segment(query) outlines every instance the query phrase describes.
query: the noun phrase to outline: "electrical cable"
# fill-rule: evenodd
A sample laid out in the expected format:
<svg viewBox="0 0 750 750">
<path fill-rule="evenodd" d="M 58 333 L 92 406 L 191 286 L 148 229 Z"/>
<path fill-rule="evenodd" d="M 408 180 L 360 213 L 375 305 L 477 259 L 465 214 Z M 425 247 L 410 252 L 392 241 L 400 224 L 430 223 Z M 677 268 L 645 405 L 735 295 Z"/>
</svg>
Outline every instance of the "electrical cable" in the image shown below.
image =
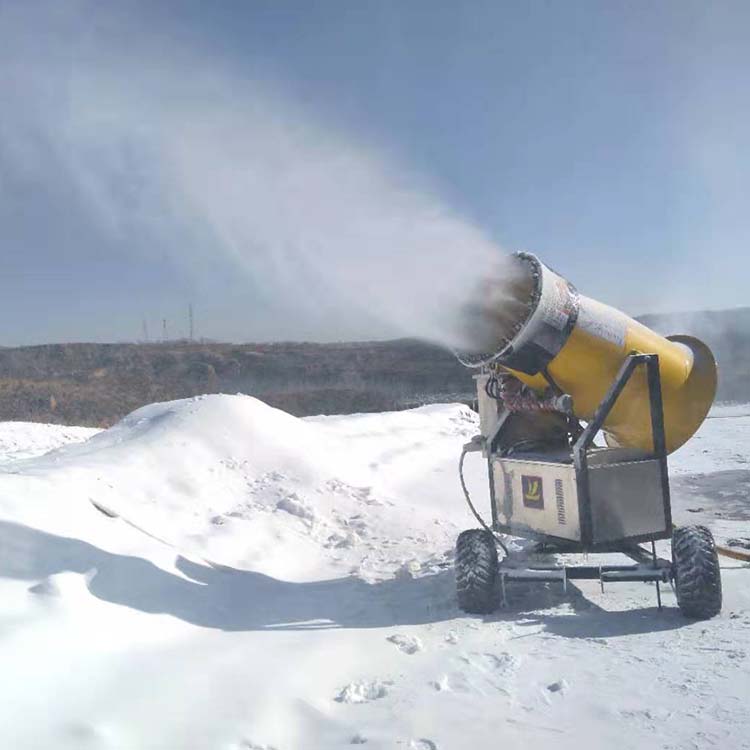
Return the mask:
<svg viewBox="0 0 750 750">
<path fill-rule="evenodd" d="M 472 513 L 483 529 L 489 533 L 495 541 L 502 549 L 505 554 L 509 554 L 508 548 L 495 532 L 489 527 L 473 505 L 464 477 L 463 469 L 465 457 L 469 451 L 465 445 L 461 454 L 459 465 L 459 475 L 460 481 L 467 504 Z"/>
<path fill-rule="evenodd" d="M 485 384 L 485 393 L 491 398 L 495 400 L 502 400 L 500 382 L 498 377 L 494 374 L 492 374 Z"/>
</svg>

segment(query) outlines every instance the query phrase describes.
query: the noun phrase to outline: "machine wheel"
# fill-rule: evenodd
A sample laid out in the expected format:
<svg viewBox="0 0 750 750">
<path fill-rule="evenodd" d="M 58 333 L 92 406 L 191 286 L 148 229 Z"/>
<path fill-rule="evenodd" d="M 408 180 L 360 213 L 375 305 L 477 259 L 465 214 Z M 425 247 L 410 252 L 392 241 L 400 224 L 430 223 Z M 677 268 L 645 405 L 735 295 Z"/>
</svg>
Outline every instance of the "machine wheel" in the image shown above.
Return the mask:
<svg viewBox="0 0 750 750">
<path fill-rule="evenodd" d="M 672 547 L 676 594 L 679 607 L 685 616 L 698 619 L 708 619 L 719 613 L 722 605 L 722 592 L 719 561 L 712 534 L 709 529 L 703 526 L 688 526 L 674 529 Z"/>
<path fill-rule="evenodd" d="M 472 529 L 463 532 L 458 536 L 455 553 L 455 569 L 457 596 L 459 608 L 468 613 L 481 614 L 491 613 L 497 607 L 496 584 L 498 569 L 498 559 L 496 546 L 492 535 L 482 529 Z"/>
</svg>

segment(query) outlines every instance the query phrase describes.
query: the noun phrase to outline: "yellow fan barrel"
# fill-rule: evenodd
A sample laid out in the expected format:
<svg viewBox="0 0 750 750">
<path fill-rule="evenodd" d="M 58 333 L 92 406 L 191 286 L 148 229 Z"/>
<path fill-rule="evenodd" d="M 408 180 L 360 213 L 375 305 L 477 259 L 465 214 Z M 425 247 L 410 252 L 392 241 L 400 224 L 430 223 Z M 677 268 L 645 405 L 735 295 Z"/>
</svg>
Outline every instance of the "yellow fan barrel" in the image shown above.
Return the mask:
<svg viewBox="0 0 750 750">
<path fill-rule="evenodd" d="M 584 421 L 590 420 L 607 392 L 627 356 L 632 353 L 657 354 L 659 358 L 667 450 L 670 454 L 693 436 L 706 417 L 715 397 L 717 385 L 717 366 L 710 349 L 696 338 L 679 335 L 663 337 L 616 309 L 580 294 L 570 283 L 528 253 L 514 255 L 517 273 L 513 279 L 485 285 L 483 301 L 472 306 L 471 316 L 481 333 L 472 340 L 485 354 L 460 354 L 460 358 L 466 365 L 496 367 L 509 371 L 530 387 L 541 392 L 553 385 L 572 397 L 574 415 Z M 628 383 L 602 427 L 608 444 L 651 452 L 653 448 L 647 379 L 644 368 L 639 368 Z M 511 308 L 511 313 L 498 313 L 498 307 Z"/>
</svg>

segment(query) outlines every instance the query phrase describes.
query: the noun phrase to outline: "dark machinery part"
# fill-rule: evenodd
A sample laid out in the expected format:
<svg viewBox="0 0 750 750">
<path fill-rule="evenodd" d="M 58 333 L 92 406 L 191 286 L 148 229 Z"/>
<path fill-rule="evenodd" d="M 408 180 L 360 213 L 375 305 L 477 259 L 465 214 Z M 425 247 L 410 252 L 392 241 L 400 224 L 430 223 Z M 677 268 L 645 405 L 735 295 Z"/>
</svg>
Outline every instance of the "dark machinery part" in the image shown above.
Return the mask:
<svg viewBox="0 0 750 750">
<path fill-rule="evenodd" d="M 719 613 L 722 603 L 722 591 L 719 560 L 713 537 L 709 529 L 703 526 L 675 528 L 672 541 L 675 588 L 678 604 L 684 615 L 698 619 L 708 619 Z"/>
<path fill-rule="evenodd" d="M 470 529 L 461 533 L 456 541 L 455 562 L 456 588 L 459 607 L 466 612 L 476 614 L 490 614 L 496 608 L 497 602 L 496 584 L 498 573 L 498 556 L 493 534 L 483 529 Z"/>
</svg>

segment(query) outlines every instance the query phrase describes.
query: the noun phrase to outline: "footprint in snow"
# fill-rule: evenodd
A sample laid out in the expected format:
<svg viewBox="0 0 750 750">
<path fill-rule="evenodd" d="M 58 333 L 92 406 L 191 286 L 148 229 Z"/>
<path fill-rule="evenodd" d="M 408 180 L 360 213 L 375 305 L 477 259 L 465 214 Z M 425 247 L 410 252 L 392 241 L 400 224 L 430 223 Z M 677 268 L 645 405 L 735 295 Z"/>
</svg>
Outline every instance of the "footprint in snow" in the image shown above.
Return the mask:
<svg viewBox="0 0 750 750">
<path fill-rule="evenodd" d="M 569 686 L 568 682 L 564 679 L 560 679 L 547 685 L 547 690 L 551 693 L 564 693 Z"/>
<path fill-rule="evenodd" d="M 481 671 L 509 673 L 514 672 L 518 665 L 518 660 L 510 654 L 506 652 L 502 652 L 498 654 L 486 652 L 487 653 L 475 653 L 463 658 L 466 663 Z"/>
<path fill-rule="evenodd" d="M 439 679 L 429 683 L 437 692 L 446 692 L 451 690 L 450 680 L 448 675 L 442 675 Z"/>
<path fill-rule="evenodd" d="M 314 512 L 292 492 L 280 499 L 276 504 L 276 509 L 297 517 L 309 524 L 313 524 L 316 520 Z"/>
<path fill-rule="evenodd" d="M 341 703 L 354 704 L 365 703 L 385 697 L 392 683 L 391 681 L 383 681 L 375 680 L 373 681 L 362 681 L 350 683 L 340 690 L 334 699 L 337 702 Z"/>
<path fill-rule="evenodd" d="M 326 491 L 331 493 L 340 494 L 362 503 L 369 505 L 382 505 L 381 501 L 374 497 L 372 487 L 368 486 L 356 486 L 350 485 L 338 479 L 330 479 L 324 484 L 323 489 L 317 491 Z"/>
<path fill-rule="evenodd" d="M 398 649 L 404 653 L 411 655 L 423 650 L 423 644 L 419 637 L 401 634 L 393 634 L 395 635 L 388 636 L 386 640 L 396 645 Z"/>
<path fill-rule="evenodd" d="M 349 532 L 345 534 L 334 533 L 329 535 L 324 545 L 325 548 L 344 549 L 350 549 L 354 547 L 360 539 L 355 532 Z"/>
<path fill-rule="evenodd" d="M 505 652 L 497 654 L 472 652 L 451 660 L 459 668 L 449 673 L 450 689 L 456 692 L 465 692 L 485 694 L 486 689 L 490 688 L 503 694 L 509 695 L 515 680 L 515 676 L 519 666 L 519 659 Z"/>
</svg>

